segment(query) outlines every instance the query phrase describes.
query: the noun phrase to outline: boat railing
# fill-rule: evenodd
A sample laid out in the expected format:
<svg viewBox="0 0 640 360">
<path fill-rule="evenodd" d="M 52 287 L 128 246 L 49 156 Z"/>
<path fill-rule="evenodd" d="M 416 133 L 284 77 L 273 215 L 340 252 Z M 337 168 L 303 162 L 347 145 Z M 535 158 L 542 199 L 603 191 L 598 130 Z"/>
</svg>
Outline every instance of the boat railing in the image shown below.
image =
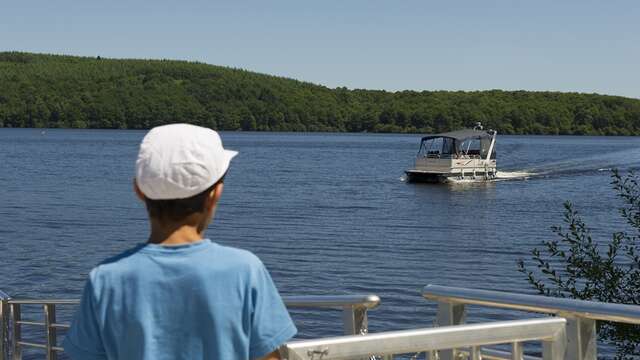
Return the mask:
<svg viewBox="0 0 640 360">
<path fill-rule="evenodd" d="M 58 345 L 58 330 L 64 330 L 70 327 L 70 323 L 59 323 L 56 318 L 56 311 L 59 306 L 77 306 L 80 301 L 75 299 L 56 300 L 52 299 L 44 300 L 26 300 L 12 299 L 5 293 L 0 290 L 0 360 L 21 360 L 23 348 L 37 348 L 45 351 L 47 360 L 57 360 L 57 354 L 64 349 Z M 368 326 L 367 311 L 380 305 L 380 298 L 375 295 L 310 295 L 308 296 L 283 296 L 283 300 L 288 308 L 310 308 L 341 309 L 344 334 L 353 335 L 360 335 L 368 333 Z M 23 326 L 37 327 L 45 331 L 45 343 L 36 343 L 23 340 L 22 331 Z M 22 318 L 22 308 L 26 305 L 42 306 L 43 314 L 42 321 L 26 320 Z"/>
<path fill-rule="evenodd" d="M 543 360 L 564 360 L 566 346 L 565 335 L 565 318 L 547 318 L 496 322 L 406 330 L 372 333 L 366 336 L 347 336 L 288 342 L 281 350 L 285 359 L 292 360 L 373 359 L 393 359 L 394 355 L 411 354 L 411 359 L 415 359 L 424 352 L 428 359 L 438 359 L 437 353 L 443 353 L 443 350 L 457 348 L 469 348 L 468 357 L 474 360 L 485 358 L 481 352 L 481 345 L 511 344 L 513 359 L 523 359 L 523 342 L 539 341 L 543 343 Z"/>
<path fill-rule="evenodd" d="M 424 298 L 438 302 L 436 320 L 437 326 L 447 326 L 463 324 L 466 316 L 465 305 L 476 305 L 549 314 L 553 314 L 567 319 L 567 354 L 566 359 L 577 360 L 595 360 L 597 356 L 597 342 L 596 321 L 605 321 L 632 324 L 640 324 L 640 306 L 550 297 L 539 295 L 531 295 L 494 291 L 433 285 L 428 285 L 423 288 L 422 294 Z M 455 351 L 451 351 L 440 359 L 452 359 Z"/>
</svg>

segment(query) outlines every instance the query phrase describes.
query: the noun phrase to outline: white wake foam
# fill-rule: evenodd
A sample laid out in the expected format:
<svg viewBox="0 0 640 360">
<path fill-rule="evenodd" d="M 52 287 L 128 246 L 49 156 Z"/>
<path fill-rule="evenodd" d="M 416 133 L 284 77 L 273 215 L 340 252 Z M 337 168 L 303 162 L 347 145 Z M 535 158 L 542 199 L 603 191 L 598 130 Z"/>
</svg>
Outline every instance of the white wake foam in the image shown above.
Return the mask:
<svg viewBox="0 0 640 360">
<path fill-rule="evenodd" d="M 533 176 L 537 175 L 537 173 L 524 171 L 497 171 L 496 177 L 495 180 L 516 180 L 520 179 L 522 180 L 527 179 Z"/>
</svg>

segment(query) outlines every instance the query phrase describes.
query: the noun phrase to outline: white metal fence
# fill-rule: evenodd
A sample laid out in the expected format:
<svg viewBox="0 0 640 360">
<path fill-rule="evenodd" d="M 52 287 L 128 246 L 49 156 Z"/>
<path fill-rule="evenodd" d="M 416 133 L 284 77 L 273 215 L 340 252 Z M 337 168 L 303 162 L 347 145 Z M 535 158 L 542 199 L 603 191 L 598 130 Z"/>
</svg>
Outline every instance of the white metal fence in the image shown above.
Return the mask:
<svg viewBox="0 0 640 360">
<path fill-rule="evenodd" d="M 579 300 L 503 292 L 432 285 L 426 285 L 421 293 L 426 299 L 438 302 L 437 322 L 439 326 L 455 325 L 464 323 L 466 310 L 465 305 L 469 304 L 542 313 L 553 314 L 567 319 L 567 360 L 597 360 L 597 342 L 596 321 L 607 321 L 632 324 L 640 324 L 640 306 Z M 449 353 L 442 359 L 453 359 L 453 353 Z"/>
<path fill-rule="evenodd" d="M 392 359 L 395 354 L 420 353 L 425 352 L 434 357 L 435 351 L 457 348 L 470 347 L 470 356 L 473 360 L 482 358 L 480 346 L 500 344 L 512 344 L 512 359 L 522 359 L 522 343 L 530 341 L 543 341 L 543 360 L 563 360 L 565 353 L 565 318 L 547 318 L 474 324 L 374 333 L 364 336 L 348 336 L 289 342 L 283 348 L 284 357 L 289 360 L 334 360 L 376 358 Z"/>
<path fill-rule="evenodd" d="M 46 355 L 47 360 L 57 360 L 57 354 L 63 350 L 58 344 L 58 331 L 68 329 L 69 323 L 57 323 L 56 318 L 56 313 L 59 306 L 76 306 L 80 303 L 78 299 L 58 300 L 23 300 L 11 299 L 7 294 L 0 291 L 0 360 L 22 360 L 23 349 L 28 348 L 42 349 Z M 285 296 L 283 299 L 288 308 L 314 308 L 341 309 L 344 334 L 355 334 L 362 335 L 368 332 L 368 320 L 367 311 L 380 305 L 380 298 L 375 295 L 328 295 L 326 296 Z M 43 329 L 45 330 L 45 337 L 44 342 L 30 342 L 23 339 L 23 328 L 26 326 Z M 42 321 L 25 320 L 22 316 L 22 308 L 26 305 L 42 306 Z"/>
<path fill-rule="evenodd" d="M 596 321 L 607 321 L 640 324 L 640 306 L 604 303 L 473 289 L 428 285 L 421 291 L 424 298 L 438 302 L 436 321 L 437 327 L 377 333 L 368 333 L 368 311 L 380 305 L 380 298 L 374 295 L 300 296 L 282 297 L 289 308 L 325 308 L 342 309 L 343 331 L 346 336 L 290 342 L 281 349 L 288 359 L 326 360 L 349 359 L 392 359 L 395 354 L 426 353 L 430 359 L 451 360 L 466 358 L 476 360 L 483 359 L 523 359 L 532 358 L 523 355 L 523 343 L 533 341 L 543 342 L 543 359 L 593 360 L 597 359 L 597 344 Z M 47 359 L 56 359 L 58 352 L 63 350 L 58 346 L 58 330 L 68 328 L 69 324 L 57 323 L 56 311 L 59 306 L 77 306 L 79 300 L 14 300 L 0 290 L 0 360 L 21 360 L 23 348 L 39 348 L 44 350 Z M 468 304 L 552 314 L 556 317 L 465 325 L 466 308 Z M 22 335 L 24 326 L 36 327 L 45 330 L 45 340 L 41 343 L 24 341 Z M 26 320 L 21 317 L 22 308 L 26 305 L 42 306 L 42 321 Z M 507 352 L 483 347 L 497 344 L 511 344 L 511 351 Z"/>
</svg>

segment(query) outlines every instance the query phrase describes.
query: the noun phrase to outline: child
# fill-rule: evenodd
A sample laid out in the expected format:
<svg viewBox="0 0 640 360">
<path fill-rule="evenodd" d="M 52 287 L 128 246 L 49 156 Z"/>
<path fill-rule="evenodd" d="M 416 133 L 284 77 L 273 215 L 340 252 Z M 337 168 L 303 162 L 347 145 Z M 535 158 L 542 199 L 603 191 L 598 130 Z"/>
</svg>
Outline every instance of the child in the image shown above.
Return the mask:
<svg viewBox="0 0 640 360">
<path fill-rule="evenodd" d="M 280 359 L 277 350 L 279 346 L 294 336 L 297 331 L 266 269 L 257 257 L 247 251 L 219 245 L 202 236 L 213 216 L 223 190 L 223 180 L 231 159 L 238 153 L 223 149 L 219 135 L 213 130 L 186 124 L 172 124 L 154 128 L 143 139 L 136 164 L 135 192 L 146 205 L 152 230 L 147 242 L 105 261 L 90 272 L 79 309 L 64 342 L 64 350 L 75 360 L 102 359 L 158 360 L 163 359 Z"/>
</svg>

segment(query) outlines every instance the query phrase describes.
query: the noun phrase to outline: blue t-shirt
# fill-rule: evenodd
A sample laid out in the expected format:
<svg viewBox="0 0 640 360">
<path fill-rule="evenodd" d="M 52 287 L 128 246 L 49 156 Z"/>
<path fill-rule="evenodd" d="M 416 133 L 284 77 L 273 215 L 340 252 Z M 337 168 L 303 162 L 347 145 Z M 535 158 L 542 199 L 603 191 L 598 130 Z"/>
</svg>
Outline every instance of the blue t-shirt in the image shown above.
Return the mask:
<svg viewBox="0 0 640 360">
<path fill-rule="evenodd" d="M 248 251 L 218 245 L 207 239 L 192 244 L 176 246 L 141 245 L 106 261 L 92 270 L 86 283 L 81 303 L 64 342 L 64 350 L 74 359 L 133 359 L 138 360 L 185 359 L 251 359 L 263 357 L 294 336 L 297 331 L 269 274 L 259 259 Z"/>
</svg>

